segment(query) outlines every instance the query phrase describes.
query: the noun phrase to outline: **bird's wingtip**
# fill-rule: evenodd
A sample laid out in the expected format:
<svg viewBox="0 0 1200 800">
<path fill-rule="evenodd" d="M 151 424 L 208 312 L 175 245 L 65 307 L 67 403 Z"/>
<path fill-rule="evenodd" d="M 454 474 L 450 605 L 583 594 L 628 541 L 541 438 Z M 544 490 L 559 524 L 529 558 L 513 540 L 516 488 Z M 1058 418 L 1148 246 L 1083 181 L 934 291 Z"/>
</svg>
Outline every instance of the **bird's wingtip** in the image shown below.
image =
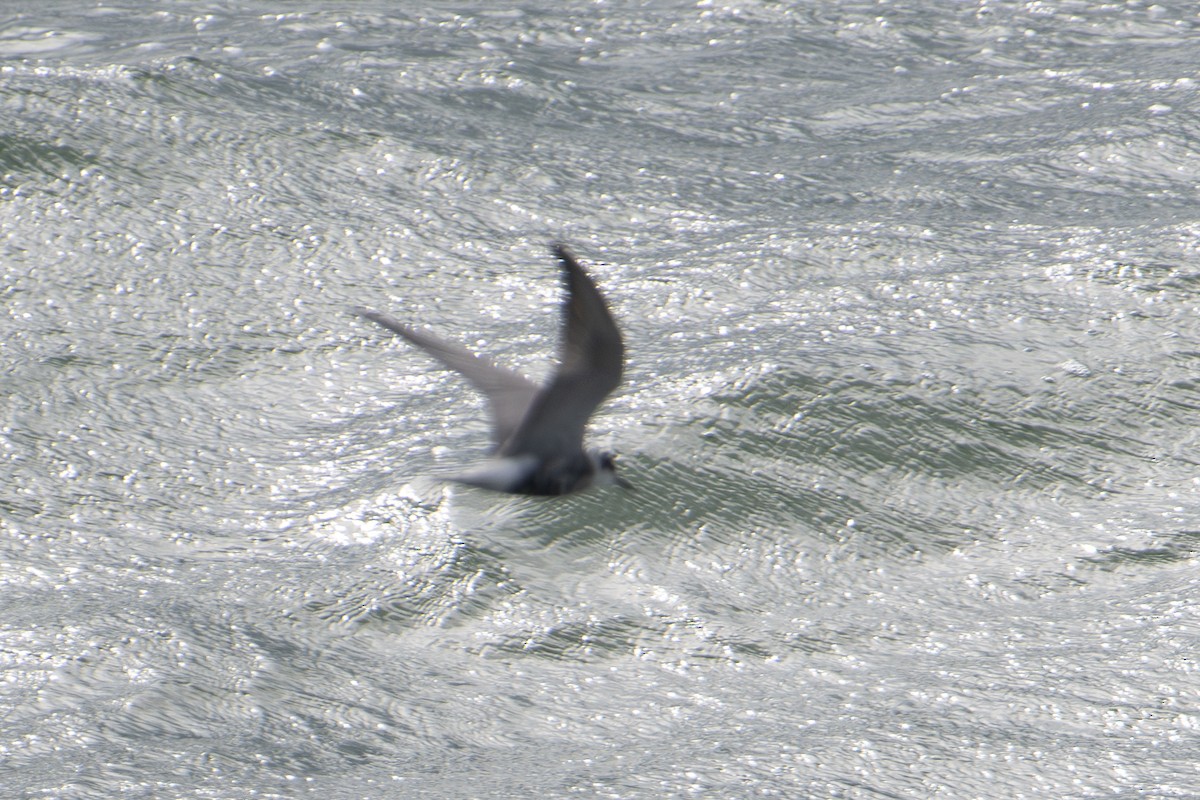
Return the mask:
<svg viewBox="0 0 1200 800">
<path fill-rule="evenodd" d="M 560 241 L 556 241 L 551 244 L 551 250 L 554 255 L 563 262 L 574 263 L 576 260 L 574 255 L 565 243 Z"/>
</svg>

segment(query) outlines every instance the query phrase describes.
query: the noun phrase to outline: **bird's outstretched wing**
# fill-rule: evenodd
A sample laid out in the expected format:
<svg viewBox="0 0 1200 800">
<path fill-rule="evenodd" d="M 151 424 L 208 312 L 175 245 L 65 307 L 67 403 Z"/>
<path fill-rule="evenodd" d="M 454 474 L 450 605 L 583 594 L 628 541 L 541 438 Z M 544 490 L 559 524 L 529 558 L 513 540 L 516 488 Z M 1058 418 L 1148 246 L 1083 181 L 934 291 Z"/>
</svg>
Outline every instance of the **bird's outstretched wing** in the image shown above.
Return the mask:
<svg viewBox="0 0 1200 800">
<path fill-rule="evenodd" d="M 488 399 L 493 420 L 493 442 L 496 449 L 510 440 L 527 414 L 538 392 L 538 387 L 519 373 L 499 367 L 462 347 L 425 332 L 417 330 L 380 312 L 359 308 L 355 313 L 384 327 L 422 349 L 447 367 L 460 373 Z"/>
<path fill-rule="evenodd" d="M 581 451 L 584 431 L 588 420 L 597 407 L 620 384 L 624 361 L 623 340 L 599 290 L 566 247 L 555 244 L 553 251 L 560 261 L 568 294 L 564 307 L 563 336 L 560 366 L 547 386 L 535 396 L 520 424 L 497 452 L 502 456 L 536 455 L 545 458 L 554 458 Z"/>
</svg>

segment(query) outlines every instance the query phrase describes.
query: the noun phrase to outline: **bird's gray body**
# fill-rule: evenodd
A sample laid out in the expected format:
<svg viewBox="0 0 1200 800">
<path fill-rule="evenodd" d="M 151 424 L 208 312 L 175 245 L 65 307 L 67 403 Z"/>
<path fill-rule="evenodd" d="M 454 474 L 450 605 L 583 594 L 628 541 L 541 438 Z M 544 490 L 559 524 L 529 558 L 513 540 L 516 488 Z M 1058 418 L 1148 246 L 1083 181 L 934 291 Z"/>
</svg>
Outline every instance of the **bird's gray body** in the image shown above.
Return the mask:
<svg viewBox="0 0 1200 800">
<path fill-rule="evenodd" d="M 559 496 L 600 483 L 619 483 L 611 455 L 583 449 L 583 436 L 589 417 L 622 380 L 625 344 L 600 292 L 570 252 L 560 244 L 553 249 L 561 264 L 568 294 L 564 307 L 563 336 L 559 369 L 542 388 L 516 372 L 498 366 L 460 346 L 411 327 L 379 312 L 361 309 L 357 312 L 419 347 L 446 366 L 460 373 L 489 400 L 493 426 L 493 459 L 478 468 L 453 478 L 459 482 L 505 492 Z"/>
</svg>

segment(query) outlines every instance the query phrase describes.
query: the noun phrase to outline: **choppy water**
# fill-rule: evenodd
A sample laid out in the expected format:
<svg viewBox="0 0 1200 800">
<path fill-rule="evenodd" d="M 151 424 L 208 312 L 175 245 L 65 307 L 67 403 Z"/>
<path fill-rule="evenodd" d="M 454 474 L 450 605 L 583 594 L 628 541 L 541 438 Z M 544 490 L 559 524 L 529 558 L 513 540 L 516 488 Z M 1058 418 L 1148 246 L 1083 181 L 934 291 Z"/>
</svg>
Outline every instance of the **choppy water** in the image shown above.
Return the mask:
<svg viewBox="0 0 1200 800">
<path fill-rule="evenodd" d="M 357 3 L 315 12 L 287 3 L 7 4 L 0 16 L 0 788 L 5 797 L 880 797 L 1200 797 L 1200 546 L 1196 422 L 1200 401 L 1200 121 L 1196 59 L 1200 20 L 1192 3 L 1064 3 L 578 3 L 530 5 Z M 559 287 L 546 242 L 570 241 L 609 297 L 630 343 L 629 383 L 595 420 L 594 442 L 616 449 L 637 492 L 604 491 L 549 501 L 444 487 L 427 477 L 469 463 L 487 444 L 480 402 L 453 376 L 347 313 L 358 303 L 388 309 L 542 376 L 555 350 Z"/>
</svg>

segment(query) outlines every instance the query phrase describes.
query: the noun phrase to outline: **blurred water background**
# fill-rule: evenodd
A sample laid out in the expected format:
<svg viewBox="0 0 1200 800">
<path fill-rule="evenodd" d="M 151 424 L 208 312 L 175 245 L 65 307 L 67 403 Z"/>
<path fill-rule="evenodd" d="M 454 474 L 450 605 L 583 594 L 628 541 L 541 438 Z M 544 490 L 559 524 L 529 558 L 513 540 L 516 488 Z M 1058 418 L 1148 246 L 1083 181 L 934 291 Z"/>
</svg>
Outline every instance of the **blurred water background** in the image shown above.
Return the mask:
<svg viewBox="0 0 1200 800">
<path fill-rule="evenodd" d="M 1200 13 L 1192 2 L 721 2 L 125 2 L 24 2 L 0 10 L 0 795 L 10 798 L 491 798 L 524 797 L 1148 798 L 1200 796 L 1200 532 L 1196 423 L 1200 400 Z M 609 298 L 629 342 L 628 381 L 594 420 L 592 443 L 615 450 L 635 492 L 607 490 L 547 501 L 445 486 L 431 477 L 472 463 L 488 442 L 481 401 L 456 377 L 347 310 L 375 306 L 543 377 L 555 357 L 560 289 L 549 241 L 572 245 Z"/>
</svg>

